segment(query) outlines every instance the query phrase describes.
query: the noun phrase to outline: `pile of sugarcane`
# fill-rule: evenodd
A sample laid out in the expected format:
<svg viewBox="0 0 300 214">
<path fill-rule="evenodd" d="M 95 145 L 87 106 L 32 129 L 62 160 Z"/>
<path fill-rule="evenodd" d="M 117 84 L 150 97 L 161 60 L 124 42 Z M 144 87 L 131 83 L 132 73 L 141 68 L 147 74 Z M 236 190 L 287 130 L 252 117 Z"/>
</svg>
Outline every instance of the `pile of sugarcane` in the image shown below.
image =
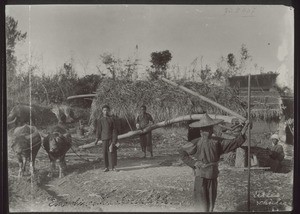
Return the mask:
<svg viewBox="0 0 300 214">
<path fill-rule="evenodd" d="M 126 116 L 131 122 L 136 117 L 137 111 L 141 105 L 147 105 L 147 111 L 151 113 L 155 120 L 160 121 L 167 119 L 174 118 L 183 115 L 194 113 L 201 113 L 203 110 L 209 113 L 223 114 L 223 112 L 217 108 L 207 103 L 202 101 L 197 98 L 167 84 L 160 80 L 152 82 L 144 81 L 137 81 L 133 82 L 117 80 L 108 80 L 101 83 L 97 91 L 96 99 L 93 103 L 91 109 L 91 120 L 98 117 L 101 112 L 101 106 L 107 104 L 111 106 L 113 113 L 121 117 Z M 188 82 L 183 85 L 195 91 L 196 91 L 213 100 L 243 115 L 245 111 L 239 102 L 233 89 L 226 87 L 209 87 L 207 84 Z"/>
<path fill-rule="evenodd" d="M 227 113 L 212 105 L 196 97 L 168 84 L 161 80 L 153 81 L 127 81 L 106 79 L 100 83 L 99 87 L 96 93 L 96 98 L 92 104 L 90 121 L 91 125 L 95 119 L 101 117 L 101 108 L 105 103 L 111 106 L 113 114 L 125 119 L 133 126 L 140 106 L 145 104 L 147 107 L 147 111 L 153 116 L 155 121 L 161 121 L 172 118 L 193 113 L 201 113 L 204 111 L 214 114 L 220 114 L 227 115 Z M 239 97 L 240 92 L 232 88 L 225 86 L 215 86 L 197 82 L 185 82 L 181 81 L 177 83 L 208 98 L 245 117 L 247 109 L 247 103 Z M 269 106 L 262 106 L 258 110 L 252 109 L 251 114 L 252 118 L 264 119 L 268 118 L 270 119 L 278 117 L 281 113 L 280 109 L 270 109 Z"/>
</svg>

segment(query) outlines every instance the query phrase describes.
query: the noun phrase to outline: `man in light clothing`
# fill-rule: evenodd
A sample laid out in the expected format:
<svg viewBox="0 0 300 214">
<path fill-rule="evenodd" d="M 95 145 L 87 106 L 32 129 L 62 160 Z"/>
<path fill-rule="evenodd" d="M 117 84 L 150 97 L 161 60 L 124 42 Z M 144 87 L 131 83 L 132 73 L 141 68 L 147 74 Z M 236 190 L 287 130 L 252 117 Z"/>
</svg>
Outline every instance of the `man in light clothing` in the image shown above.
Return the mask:
<svg viewBox="0 0 300 214">
<path fill-rule="evenodd" d="M 152 116 L 148 113 L 146 111 L 146 106 L 142 105 L 140 109 L 141 112 L 140 113 L 137 117 L 136 122 L 136 128 L 142 130 L 148 126 L 153 124 L 154 122 Z M 150 152 L 151 157 L 153 157 L 152 142 L 152 132 L 150 131 L 148 132 L 140 135 L 140 143 L 142 150 L 144 154 L 143 158 L 146 158 L 146 151 Z"/>
</svg>

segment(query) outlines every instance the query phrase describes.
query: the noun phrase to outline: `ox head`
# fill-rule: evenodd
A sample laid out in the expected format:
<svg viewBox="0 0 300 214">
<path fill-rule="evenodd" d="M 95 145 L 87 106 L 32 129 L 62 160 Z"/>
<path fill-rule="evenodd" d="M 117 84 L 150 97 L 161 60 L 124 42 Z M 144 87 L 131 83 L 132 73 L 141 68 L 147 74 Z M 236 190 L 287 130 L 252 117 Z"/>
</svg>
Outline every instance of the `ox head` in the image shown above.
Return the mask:
<svg viewBox="0 0 300 214">
<path fill-rule="evenodd" d="M 69 142 L 70 134 L 66 133 L 67 134 L 63 134 L 56 132 L 52 132 L 54 133 L 43 134 L 42 137 L 42 143 L 44 147 L 47 152 L 58 152 L 64 148 L 66 144 L 67 143 Z"/>
</svg>

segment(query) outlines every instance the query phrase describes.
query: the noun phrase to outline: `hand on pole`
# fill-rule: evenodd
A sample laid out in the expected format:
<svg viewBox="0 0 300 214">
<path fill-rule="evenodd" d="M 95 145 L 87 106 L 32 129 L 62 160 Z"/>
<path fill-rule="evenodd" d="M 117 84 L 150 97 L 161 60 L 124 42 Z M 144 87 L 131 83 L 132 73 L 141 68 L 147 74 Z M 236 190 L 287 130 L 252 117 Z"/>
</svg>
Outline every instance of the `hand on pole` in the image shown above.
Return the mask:
<svg viewBox="0 0 300 214">
<path fill-rule="evenodd" d="M 112 143 L 109 147 L 109 152 L 113 152 L 113 145 Z"/>
<path fill-rule="evenodd" d="M 250 123 L 250 121 L 248 120 L 246 120 L 243 128 L 241 132 L 241 133 L 243 136 L 246 132 Z"/>
<path fill-rule="evenodd" d="M 136 124 L 136 128 L 139 129 L 140 129 L 140 125 L 138 124 Z"/>
<path fill-rule="evenodd" d="M 197 161 L 194 165 L 194 167 L 197 169 L 201 169 L 199 168 L 203 167 L 203 162 L 199 161 Z"/>
</svg>

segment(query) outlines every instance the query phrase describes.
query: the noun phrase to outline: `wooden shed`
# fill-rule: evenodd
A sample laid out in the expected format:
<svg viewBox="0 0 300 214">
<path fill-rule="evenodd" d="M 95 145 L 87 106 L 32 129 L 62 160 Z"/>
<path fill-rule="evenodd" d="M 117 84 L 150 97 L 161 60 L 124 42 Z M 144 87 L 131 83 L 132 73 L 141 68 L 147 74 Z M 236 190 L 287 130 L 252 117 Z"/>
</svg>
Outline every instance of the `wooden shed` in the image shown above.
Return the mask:
<svg viewBox="0 0 300 214">
<path fill-rule="evenodd" d="M 276 73 L 270 73 L 264 74 L 251 75 L 251 114 L 252 118 L 255 118 L 265 120 L 270 120 L 268 119 L 277 120 L 282 114 L 282 99 L 280 93 L 274 88 L 278 74 Z M 241 102 L 247 105 L 248 99 L 248 75 L 243 76 L 235 76 L 228 78 L 228 85 L 236 90 L 239 98 Z"/>
<path fill-rule="evenodd" d="M 275 85 L 277 76 L 280 74 L 276 73 L 267 73 L 265 74 L 261 74 L 251 75 L 251 89 L 254 90 L 263 91 L 261 90 L 268 91 Z M 233 88 L 238 88 L 244 90 L 246 90 L 248 87 L 248 75 L 243 75 L 245 76 L 235 76 L 228 78 L 228 85 Z"/>
<path fill-rule="evenodd" d="M 268 136 L 272 133 L 279 131 L 282 127 L 279 125 L 286 119 L 294 117 L 294 96 L 283 96 L 275 85 L 278 74 L 276 73 L 269 73 L 267 74 L 263 74 L 251 75 L 251 116 L 254 122 L 252 132 L 256 134 L 256 139 L 251 139 L 251 155 L 257 156 L 258 162 L 258 166 L 268 166 L 267 155 L 264 148 L 268 142 Z M 228 85 L 237 91 L 237 95 L 240 100 L 245 106 L 247 109 L 248 97 L 248 75 L 243 76 L 233 76 L 228 79 Z M 238 150 L 236 155 L 235 166 L 240 167 L 246 167 L 247 163 L 247 148 L 243 147 Z M 260 145 L 258 148 L 257 145 L 253 145 L 253 141 Z"/>
</svg>

